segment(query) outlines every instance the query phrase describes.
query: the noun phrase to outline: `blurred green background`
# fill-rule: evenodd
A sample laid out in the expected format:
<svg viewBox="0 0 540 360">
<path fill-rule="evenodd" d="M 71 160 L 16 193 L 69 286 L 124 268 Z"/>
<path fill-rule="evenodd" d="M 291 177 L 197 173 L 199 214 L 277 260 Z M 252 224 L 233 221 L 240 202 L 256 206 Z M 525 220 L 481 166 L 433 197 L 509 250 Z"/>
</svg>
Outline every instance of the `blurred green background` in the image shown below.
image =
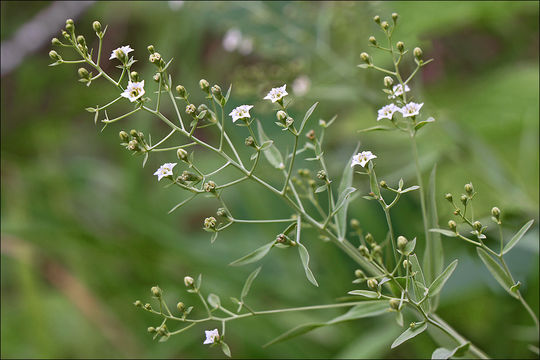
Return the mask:
<svg viewBox="0 0 540 360">
<path fill-rule="evenodd" d="M 136 128 L 156 139 L 168 132 L 157 120 L 142 115 L 110 126 L 102 134 L 85 107 L 104 104 L 118 95 L 106 81 L 96 81 L 88 88 L 77 81 L 77 65 L 49 67 L 50 38 L 59 37 L 66 17 L 74 17 L 77 30 L 96 46 L 91 25 L 94 20 L 109 24 L 101 60 L 108 72 L 118 72 L 107 58 L 113 48 L 129 44 L 138 60 L 134 67 L 153 91 L 153 66 L 146 61 L 146 46 L 152 44 L 167 59 L 175 57 L 171 68 L 174 84 L 183 83 L 198 104 L 204 100 L 197 82 L 202 77 L 225 88 L 234 83 L 229 107 L 253 103 L 269 135 L 279 137 L 271 105 L 262 98 L 270 88 L 285 83 L 294 101 L 290 111 L 298 117 L 315 101 L 321 102 L 313 118 L 327 119 L 338 113 L 338 119 L 327 133 L 325 153 L 331 172 L 336 178 L 358 142 L 377 155 L 378 176 L 391 184 L 403 177 L 406 184 L 416 184 L 409 141 L 397 133 L 359 133 L 356 131 L 376 124 L 376 109 L 385 104 L 381 73 L 357 68 L 360 52 L 368 51 L 378 63 L 388 66 L 388 59 L 369 48 L 367 38 L 374 34 L 382 42 L 382 35 L 371 17 L 377 14 L 388 20 L 392 11 L 401 14 L 395 37 L 411 49 L 421 45 L 427 58 L 435 59 L 411 85 L 415 97 L 425 103 L 423 113 L 435 116 L 436 123 L 422 130 L 418 140 L 425 179 L 436 162 L 440 224 L 453 217 L 442 195 L 452 191 L 457 197 L 471 180 L 478 193 L 474 212 L 488 225 L 491 206 L 501 207 L 508 237 L 531 218 L 537 219 L 531 231 L 507 257 L 528 301 L 538 314 L 538 228 L 539 148 L 538 2 L 93 2 L 77 16 L 68 14 L 60 21 L 47 24 L 53 31 L 44 43 L 25 37 L 38 51 L 24 56 L 12 71 L 1 74 L 1 357 L 97 357 L 177 358 L 223 357 L 218 348 L 203 347 L 203 331 L 215 324 L 196 327 L 166 343 L 153 342 L 146 327 L 159 325 L 159 318 L 134 308 L 133 300 L 150 301 L 150 287 L 159 284 L 171 306 L 180 300 L 196 306 L 196 298 L 185 292 L 182 280 L 185 275 L 203 274 L 203 290 L 219 294 L 226 305 L 229 296 L 238 296 L 244 280 L 257 265 L 231 269 L 226 264 L 277 236 L 280 226 L 233 225 L 211 245 L 208 234 L 201 229 L 204 218 L 214 214 L 219 204 L 209 198 L 167 215 L 168 210 L 187 196 L 176 188 L 164 188 L 152 174 L 163 163 L 176 161 L 173 153 L 153 153 L 145 167 L 118 144 L 118 130 Z M 340 311 L 290 313 L 231 322 L 226 337 L 235 358 L 428 358 L 437 345 L 426 333 L 390 351 L 390 344 L 400 332 L 391 315 L 321 329 L 266 349 L 260 346 L 301 322 L 323 321 L 337 315 Z M 493 357 L 537 357 L 526 348 L 536 341 L 536 329 L 519 304 L 500 289 L 468 245 L 443 237 L 447 263 L 459 257 L 458 267 L 442 294 L 439 315 Z M 352 283 L 355 264 L 331 244 L 308 232 L 304 236 L 319 289 L 306 280 L 295 251 L 275 249 L 262 261 L 263 269 L 248 296 L 255 310 L 330 303 L 355 287 Z M 223 195 L 237 218 L 277 218 L 290 214 L 281 200 L 252 184 L 231 189 Z M 46 11 L 53 2 L 1 2 L 1 46 L 41 12 Z M 404 197 L 393 211 L 396 233 L 423 237 L 418 194 Z M 348 210 L 379 241 L 386 235 L 384 216 L 376 204 L 359 199 Z M 233 51 L 224 50 L 223 39 L 232 27 L 240 31 L 245 44 Z M 211 154 L 197 149 L 195 156 L 206 171 L 219 164 Z M 234 142 L 242 144 L 246 128 L 229 129 Z M 363 193 L 369 191 L 365 177 L 354 180 Z M 125 102 L 115 110 L 118 115 L 132 108 Z M 265 175 L 272 182 L 280 178 L 271 170 Z M 293 146 L 280 138 L 276 141 L 285 148 Z M 310 167 L 313 163 L 298 161 L 298 167 Z M 212 133 L 202 133 L 208 139 L 216 139 Z"/>
</svg>

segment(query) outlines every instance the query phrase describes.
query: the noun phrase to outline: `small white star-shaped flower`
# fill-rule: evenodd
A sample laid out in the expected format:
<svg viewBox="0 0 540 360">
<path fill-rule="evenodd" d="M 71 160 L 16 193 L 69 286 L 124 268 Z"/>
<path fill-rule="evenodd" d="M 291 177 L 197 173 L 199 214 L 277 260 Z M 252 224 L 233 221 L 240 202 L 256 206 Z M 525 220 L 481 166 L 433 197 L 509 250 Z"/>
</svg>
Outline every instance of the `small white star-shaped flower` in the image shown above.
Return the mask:
<svg viewBox="0 0 540 360">
<path fill-rule="evenodd" d="M 216 329 L 208 331 L 209 330 L 205 330 L 206 339 L 205 340 L 203 343 L 204 344 L 212 344 L 219 340 L 219 333 L 217 327 Z"/>
<path fill-rule="evenodd" d="M 421 108 L 422 108 L 423 104 L 424 103 L 418 104 L 419 103 L 410 102 L 404 106 L 400 109 L 398 110 L 402 113 L 403 117 L 409 117 L 418 115 Z"/>
<path fill-rule="evenodd" d="M 121 96 L 126 98 L 130 100 L 130 102 L 133 102 L 140 98 L 141 96 L 145 94 L 144 85 L 144 80 L 140 82 L 135 82 L 129 81 L 127 87 L 121 95 Z"/>
<path fill-rule="evenodd" d="M 109 61 L 115 58 L 119 59 L 122 53 L 127 57 L 129 52 L 133 51 L 135 49 L 132 49 L 128 44 L 127 46 L 123 46 L 116 49 L 112 51 Z"/>
<path fill-rule="evenodd" d="M 351 167 L 354 167 L 354 165 L 359 165 L 363 167 L 371 160 L 375 158 L 377 158 L 377 156 L 371 153 L 373 152 L 369 151 L 364 151 L 360 153 L 357 153 L 359 154 L 353 156 L 352 160 Z"/>
<path fill-rule="evenodd" d="M 391 120 L 394 113 L 395 112 L 400 110 L 400 108 L 398 107 L 393 103 L 390 104 L 385 106 L 378 110 L 378 116 L 377 121 L 386 118 Z"/>
<path fill-rule="evenodd" d="M 270 91 L 264 98 L 270 100 L 274 103 L 277 101 L 281 100 L 284 96 L 288 95 L 287 91 L 286 90 L 286 84 L 281 87 L 276 88 L 272 88 Z"/>
<path fill-rule="evenodd" d="M 246 118 L 250 118 L 250 116 L 249 112 L 252 107 L 253 109 L 253 105 L 242 105 L 237 107 L 229 114 L 232 118 L 233 123 L 240 119 Z"/>
<path fill-rule="evenodd" d="M 396 84 L 398 85 L 394 85 L 392 89 L 392 94 L 388 96 L 389 99 L 393 99 L 399 96 L 403 95 L 404 91 L 403 90 L 403 86 L 400 84 Z M 405 92 L 409 92 L 410 90 L 409 86 L 407 85 L 405 85 Z"/>
<path fill-rule="evenodd" d="M 160 181 L 163 177 L 172 176 L 173 174 L 172 169 L 178 164 L 176 163 L 164 163 L 153 175 L 159 176 L 158 177 L 158 181 Z"/>
</svg>

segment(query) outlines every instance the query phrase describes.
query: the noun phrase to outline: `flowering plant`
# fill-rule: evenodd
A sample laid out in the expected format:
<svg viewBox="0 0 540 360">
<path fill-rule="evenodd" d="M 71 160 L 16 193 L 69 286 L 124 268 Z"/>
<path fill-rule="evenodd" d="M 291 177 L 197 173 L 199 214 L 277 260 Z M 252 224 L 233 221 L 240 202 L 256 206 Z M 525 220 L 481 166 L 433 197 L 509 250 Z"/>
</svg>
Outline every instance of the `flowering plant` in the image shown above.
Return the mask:
<svg viewBox="0 0 540 360">
<path fill-rule="evenodd" d="M 416 146 L 416 133 L 435 120 L 422 114 L 423 103 L 412 102 L 410 84 L 416 73 L 433 60 L 424 60 L 422 50 L 417 47 L 412 53 L 416 68 L 405 78 L 399 68 L 409 51 L 401 41 L 394 44 L 392 38 L 399 16 L 393 13 L 391 24 L 377 16 L 373 19 L 381 28 L 388 45 L 382 46 L 373 35 L 369 39 L 371 46 L 390 55 L 394 68 L 390 70 L 375 65 L 370 55 L 364 52 L 360 54 L 362 68 L 377 70 L 385 74 L 383 91 L 392 102 L 379 109 L 376 121 L 388 122 L 361 131 L 397 130 L 406 134 L 411 141 L 418 184 L 406 187 L 402 179 L 395 186 L 378 179 L 375 169 L 376 150 L 358 149 L 343 161 L 343 171 L 338 185 L 327 169 L 323 149 L 324 134 L 337 118 L 319 122 L 317 131 L 307 126 L 319 103 L 312 104 L 300 122 L 291 116 L 286 84 L 271 89 L 262 100 L 270 100 L 275 107 L 276 123 L 292 141 L 292 152 L 284 154 L 265 133 L 263 124 L 251 116 L 258 111 L 257 105 L 239 105 L 226 116 L 227 105 L 232 92 L 232 86 L 224 93 L 219 85 L 200 79 L 199 86 L 208 101 L 197 106 L 190 101 L 189 93 L 184 86 L 174 84 L 168 70 L 173 60 L 166 61 L 152 45 L 148 46 L 149 60 L 156 68 L 153 78 L 157 85 L 155 100 L 146 96 L 145 83 L 132 68 L 136 60 L 128 54 L 134 50 L 128 44 L 113 51 L 109 60 L 119 62 L 120 74 L 117 81 L 100 66 L 102 42 L 106 31 L 97 20 L 92 26 L 99 40 L 96 57 L 83 36 L 76 35 L 74 21 L 68 20 L 62 34 L 65 42 L 53 38 L 52 44 L 73 49 L 80 59 L 66 61 L 53 49 L 49 54 L 56 64 L 84 64 L 98 73 L 94 76 L 86 67 L 79 68 L 80 81 L 88 85 L 99 78 L 104 78 L 118 90 L 118 97 L 104 105 L 86 108 L 105 128 L 138 112 L 145 112 L 170 127 L 170 132 L 155 143 L 140 130 L 120 131 L 121 145 L 133 154 L 143 156 L 143 168 L 151 153 L 174 152 L 185 169 L 180 173 L 178 163 L 165 163 L 154 173 L 159 181 L 166 179 L 169 184 L 187 192 L 189 196 L 170 210 L 174 212 L 202 194 L 214 198 L 219 206 L 215 215 L 204 218 L 203 229 L 211 234 L 211 243 L 234 223 L 283 223 L 283 230 L 271 241 L 230 263 L 239 266 L 257 262 L 276 248 L 297 250 L 307 280 L 315 286 L 319 284 L 310 267 L 310 255 L 302 236 L 302 229 L 311 228 L 318 232 L 320 239 L 331 242 L 354 260 L 360 268 L 354 271 L 356 288 L 348 291 L 354 301 L 303 307 L 256 311 L 245 302 L 252 285 L 261 270 L 257 268 L 248 277 L 239 297 L 230 299 L 236 308 L 232 310 L 214 293 L 203 295 L 201 274 L 196 280 L 189 276 L 183 278 L 187 291 L 197 295 L 206 315 L 194 318 L 191 313 L 194 308 L 178 301 L 174 314 L 164 300 L 162 290 L 156 286 L 150 290 L 159 307 L 137 300 L 134 305 L 162 318 L 159 326 L 147 328 L 154 338 L 164 341 L 201 323 L 218 322 L 222 329 L 205 330 L 204 344 L 219 345 L 226 356 L 231 356 L 231 350 L 225 341 L 228 322 L 242 318 L 287 312 L 348 307 L 348 312 L 326 322 L 300 325 L 267 343 L 269 345 L 301 335 L 317 328 L 387 313 L 394 314 L 397 324 L 404 329 L 390 347 L 396 347 L 430 328 L 438 329 L 451 340 L 452 346 L 435 348 L 432 358 L 447 358 L 465 355 L 486 358 L 487 354 L 461 335 L 436 313 L 440 292 L 458 265 L 458 258 L 445 265 L 441 235 L 462 240 L 475 246 L 479 257 L 493 276 L 509 294 L 520 302 L 538 327 L 537 317 L 520 292 L 520 282 L 514 279 L 503 257 L 510 251 L 532 225 L 533 219 L 525 224 L 510 241 L 505 241 L 501 232 L 499 252 L 487 245 L 486 227 L 474 217 L 471 206 L 476 193 L 471 183 L 465 185 L 465 194 L 460 196 L 461 206 L 455 204 L 452 194 L 445 195 L 460 223 L 451 219 L 446 230 L 439 227 L 434 191 L 435 168 L 431 174 L 429 193 L 423 184 Z M 250 180 L 282 199 L 289 209 L 289 216 L 276 219 L 237 219 L 224 198 L 225 189 Z M 370 233 L 364 234 L 357 219 L 348 219 L 347 211 L 352 202 L 360 197 L 358 189 L 352 186 L 356 175 L 366 175 L 371 190 L 361 198 L 377 202 L 383 210 L 388 228 L 387 240 L 377 242 Z M 419 193 L 424 232 L 411 240 L 394 233 L 391 212 L 402 196 L 413 191 Z M 205 148 L 225 163 L 206 172 L 198 165 L 191 148 Z M 251 153 L 249 160 L 241 157 L 237 146 L 228 135 L 234 125 L 248 128 L 245 143 Z M 283 175 L 277 186 L 260 175 L 263 156 L 272 170 Z M 132 110 L 111 119 L 108 113 L 123 97 L 135 106 Z M 295 159 L 300 156 L 318 166 L 315 178 L 309 169 L 295 169 Z M 215 129 L 217 136 L 215 143 L 203 140 L 196 131 L 207 127 Z M 226 183 L 219 182 L 219 175 L 227 168 L 235 168 L 239 177 Z M 501 210 L 495 206 L 491 211 L 493 222 L 501 229 Z M 173 116 L 167 115 L 161 106 L 166 97 L 174 108 Z M 425 244 L 425 254 L 419 255 L 416 251 L 417 239 Z M 182 144 L 164 147 L 175 136 L 182 139 Z M 168 324 L 176 322 L 185 326 L 170 331 Z M 185 103 L 185 118 L 180 114 L 179 100 Z M 468 226 L 473 238 L 462 234 Z M 246 131 L 235 127 L 233 131 Z"/>
</svg>

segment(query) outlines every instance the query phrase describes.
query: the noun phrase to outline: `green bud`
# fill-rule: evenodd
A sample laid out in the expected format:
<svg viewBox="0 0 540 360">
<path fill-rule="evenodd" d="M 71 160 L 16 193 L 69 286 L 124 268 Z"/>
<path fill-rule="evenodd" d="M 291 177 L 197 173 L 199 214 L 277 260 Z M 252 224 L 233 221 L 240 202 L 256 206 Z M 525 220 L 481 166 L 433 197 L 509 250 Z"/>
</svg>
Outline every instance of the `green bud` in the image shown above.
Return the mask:
<svg viewBox="0 0 540 360">
<path fill-rule="evenodd" d="M 403 236 L 399 236 L 397 239 L 397 246 L 399 250 L 403 250 L 407 244 L 408 242 L 408 240 Z"/>
<path fill-rule="evenodd" d="M 190 104 L 186 106 L 186 112 L 187 114 L 191 114 L 192 115 L 196 113 L 196 109 L 195 105 L 191 104 Z"/>
<path fill-rule="evenodd" d="M 204 223 L 204 228 L 209 229 L 215 229 L 215 228 L 217 224 L 217 220 L 213 217 L 207 217 L 209 218 L 205 218 Z"/>
<path fill-rule="evenodd" d="M 373 248 L 372 252 L 373 256 L 378 257 L 382 255 L 382 247 L 379 245 L 375 245 Z"/>
<path fill-rule="evenodd" d="M 363 61 L 367 64 L 371 64 L 371 61 L 369 56 L 366 52 L 362 52 L 360 55 L 360 57 L 362 60 Z"/>
<path fill-rule="evenodd" d="M 465 194 L 463 194 L 460 196 L 460 200 L 464 206 L 465 204 L 466 206 L 468 198 L 467 197 Z"/>
<path fill-rule="evenodd" d="M 380 24 L 381 20 L 380 21 L 380 17 L 381 16 L 377 15 L 373 17 L 373 21 L 378 24 Z"/>
<path fill-rule="evenodd" d="M 449 201 L 450 202 L 454 201 L 453 200 L 452 194 L 451 193 L 447 193 L 445 196 L 445 199 Z"/>
<path fill-rule="evenodd" d="M 162 294 L 162 290 L 157 286 L 153 286 L 151 289 L 152 296 L 157 297 L 155 298 L 160 298 Z"/>
<path fill-rule="evenodd" d="M 391 17 L 392 15 L 392 18 L 393 22 L 396 23 L 399 16 L 398 13 L 394 13 L 396 12 L 392 13 Z"/>
<path fill-rule="evenodd" d="M 52 45 L 54 45 L 59 46 L 63 44 L 56 38 L 53 38 L 51 41 Z"/>
<path fill-rule="evenodd" d="M 143 306 L 142 302 L 139 300 L 137 300 L 133 303 L 135 307 L 141 308 Z"/>
<path fill-rule="evenodd" d="M 187 151 L 181 148 L 180 147 L 177 151 L 177 155 L 178 159 L 179 159 L 183 161 L 187 161 L 188 157 L 188 155 Z"/>
<path fill-rule="evenodd" d="M 421 59 L 423 55 L 423 50 L 422 52 L 421 48 L 417 47 L 415 49 L 414 47 L 413 53 L 415 57 L 419 60 L 421 60 Z"/>
<path fill-rule="evenodd" d="M 368 287 L 374 290 L 377 289 L 378 283 L 377 279 L 371 278 L 367 280 L 367 283 Z"/>
<path fill-rule="evenodd" d="M 353 218 L 353 219 L 350 220 L 350 225 L 352 229 L 356 230 L 360 228 L 360 224 L 358 220 Z"/>
<path fill-rule="evenodd" d="M 319 170 L 316 175 L 318 179 L 322 180 L 326 180 L 327 179 L 327 175 L 325 171 L 323 170 Z"/>
<path fill-rule="evenodd" d="M 86 42 L 84 36 L 80 35 L 78 36 L 77 37 L 77 43 L 81 45 L 81 46 L 85 46 L 86 44 Z"/>
<path fill-rule="evenodd" d="M 134 140 L 129 141 L 128 145 L 128 149 L 132 151 L 139 151 L 140 149 L 139 144 L 137 140 L 133 139 Z"/>
<path fill-rule="evenodd" d="M 480 231 L 482 229 L 482 225 L 479 221 L 475 221 L 473 224 L 473 228 L 478 231 Z"/>
<path fill-rule="evenodd" d="M 211 181 L 208 181 L 208 182 L 204 184 L 204 190 L 207 192 L 214 192 L 216 188 L 216 186 L 215 182 Z"/>
<path fill-rule="evenodd" d="M 188 171 L 183 171 L 181 176 L 181 180 L 186 181 L 195 181 L 200 179 L 200 177 L 196 174 L 192 173 Z"/>
<path fill-rule="evenodd" d="M 144 306 L 144 309 L 149 311 L 153 309 L 152 308 L 150 304 L 148 303 L 147 302 Z"/>
<path fill-rule="evenodd" d="M 133 137 L 138 137 L 138 131 L 134 129 L 131 129 L 130 131 L 130 135 Z"/>
<path fill-rule="evenodd" d="M 89 77 L 89 73 L 86 69 L 81 67 L 81 68 L 78 69 L 78 74 L 80 78 L 84 78 L 85 79 Z"/>
<path fill-rule="evenodd" d="M 129 138 L 128 134 L 124 131 L 120 131 L 119 134 L 119 136 L 122 142 L 128 142 Z"/>
<path fill-rule="evenodd" d="M 312 141 L 315 140 L 316 136 L 315 131 L 313 129 L 309 130 L 306 134 L 306 137 L 310 140 Z"/>
<path fill-rule="evenodd" d="M 383 180 L 381 180 L 379 184 L 381 188 L 386 188 L 388 187 L 386 182 Z"/>
<path fill-rule="evenodd" d="M 199 82 L 199 85 L 201 89 L 202 90 L 206 93 L 209 94 L 210 88 L 210 86 L 207 80 L 203 79 L 202 78 Z"/>
<path fill-rule="evenodd" d="M 492 216 L 496 218 L 498 220 L 500 216 L 500 209 L 497 207 L 493 207 L 491 211 Z"/>
<path fill-rule="evenodd" d="M 396 45 L 397 48 L 402 54 L 404 50 L 404 43 L 402 41 L 398 41 Z"/>
<path fill-rule="evenodd" d="M 184 278 L 184 282 L 185 286 L 189 288 L 194 286 L 194 279 L 192 277 L 188 276 L 187 276 L 185 277 Z"/>
<path fill-rule="evenodd" d="M 286 112 L 282 110 L 279 110 L 276 114 L 277 119 L 282 123 L 286 123 L 285 122 L 288 116 Z"/>
<path fill-rule="evenodd" d="M 366 242 L 371 245 L 375 243 L 374 239 L 371 233 L 367 233 L 365 237 Z"/>
<path fill-rule="evenodd" d="M 465 184 L 464 188 L 466 192 L 468 195 L 472 195 L 474 191 L 474 189 L 472 183 L 467 183 L 469 184 Z"/>
<path fill-rule="evenodd" d="M 226 210 L 223 208 L 218 208 L 217 212 L 216 213 L 217 216 L 220 217 L 228 217 L 227 214 Z"/>
<path fill-rule="evenodd" d="M 384 21 L 382 21 L 380 25 L 383 30 L 387 30 L 389 26 L 388 22 Z"/>
<path fill-rule="evenodd" d="M 151 55 L 152 54 L 155 52 L 155 49 L 153 45 L 149 45 L 147 48 L 147 49 Z"/>
<path fill-rule="evenodd" d="M 376 45 L 377 45 L 377 41 L 375 37 L 374 36 L 370 36 L 368 40 L 371 44 Z"/>
<path fill-rule="evenodd" d="M 453 213 L 454 215 L 458 215 L 461 214 L 461 210 L 460 209 L 456 209 Z"/>
<path fill-rule="evenodd" d="M 356 269 L 358 270 L 355 270 L 354 274 L 356 278 L 365 278 L 365 273 L 360 269 Z"/>
<path fill-rule="evenodd" d="M 149 333 L 155 333 L 156 331 L 157 330 L 153 327 L 148 327 L 147 330 Z"/>
<path fill-rule="evenodd" d="M 67 19 L 66 21 L 66 25 L 65 27 L 68 32 L 73 33 L 75 29 L 74 23 L 72 19 Z"/>
<path fill-rule="evenodd" d="M 149 55 L 149 61 L 152 63 L 159 65 L 159 64 L 161 60 L 161 55 L 157 52 L 155 52 Z"/>
<path fill-rule="evenodd" d="M 358 249 L 359 249 L 360 254 L 365 257 L 368 257 L 369 256 L 369 252 L 368 248 L 364 245 L 360 245 Z"/>
<path fill-rule="evenodd" d="M 100 32 L 101 34 L 102 28 L 101 23 L 98 21 L 94 21 L 92 25 L 93 28 L 95 32 L 99 34 Z"/>
<path fill-rule="evenodd" d="M 185 98 L 186 96 L 186 90 L 184 86 L 180 85 L 179 84 L 176 88 L 176 90 L 178 94 L 181 98 Z"/>
<path fill-rule="evenodd" d="M 245 145 L 251 147 L 255 147 L 255 145 L 254 138 L 252 136 L 248 136 L 245 140 Z"/>
<path fill-rule="evenodd" d="M 130 75 L 132 80 L 138 82 L 139 80 L 139 75 L 136 71 L 132 71 Z"/>
<path fill-rule="evenodd" d="M 412 266 L 408 260 L 404 260 L 402 264 L 405 269 L 409 268 L 409 271 L 412 267 Z"/>
<path fill-rule="evenodd" d="M 184 312 L 185 308 L 185 304 L 183 302 L 179 302 L 178 301 L 177 306 L 178 311 L 183 312 Z"/>
<path fill-rule="evenodd" d="M 56 51 L 52 50 L 49 52 L 49 56 L 52 60 L 57 61 L 61 60 L 62 59 L 58 53 Z"/>
<path fill-rule="evenodd" d="M 216 84 L 217 85 L 213 85 L 211 89 L 212 92 L 219 100 L 222 96 L 222 92 L 220 86 Z"/>
<path fill-rule="evenodd" d="M 395 298 L 391 298 L 389 302 L 390 307 L 395 310 L 399 310 L 400 300 L 400 299 Z"/>
<path fill-rule="evenodd" d="M 449 220 L 451 221 L 448 221 L 448 226 L 452 231 L 456 231 L 457 227 L 457 223 L 453 220 Z"/>
<path fill-rule="evenodd" d="M 387 88 L 393 87 L 392 86 L 394 82 L 393 79 L 389 76 L 385 76 L 384 79 L 384 86 Z"/>
</svg>

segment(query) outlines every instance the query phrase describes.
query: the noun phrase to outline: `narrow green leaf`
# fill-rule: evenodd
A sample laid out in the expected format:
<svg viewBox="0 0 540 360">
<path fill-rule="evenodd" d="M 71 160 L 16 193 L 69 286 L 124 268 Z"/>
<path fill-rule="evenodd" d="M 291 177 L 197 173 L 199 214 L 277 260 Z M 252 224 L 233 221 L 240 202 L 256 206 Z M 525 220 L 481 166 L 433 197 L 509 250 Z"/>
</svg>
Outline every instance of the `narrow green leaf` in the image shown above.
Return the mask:
<svg viewBox="0 0 540 360">
<path fill-rule="evenodd" d="M 279 169 L 283 169 L 284 167 L 283 157 L 275 145 L 271 144 L 270 146 L 263 151 L 263 153 L 272 166 Z M 259 138 L 260 143 L 262 144 L 270 140 L 264 132 L 263 128 L 259 120 L 257 123 Z"/>
<path fill-rule="evenodd" d="M 444 235 L 448 237 L 457 237 L 457 234 L 453 231 L 449 231 L 451 230 L 433 228 L 433 229 L 428 230 L 433 233 L 439 233 Z M 427 256 L 427 255 L 428 254 L 424 255 Z"/>
<path fill-rule="evenodd" d="M 338 188 L 338 192 L 341 194 L 346 189 L 352 186 L 353 178 L 353 170 L 351 166 L 352 156 L 354 156 L 358 151 L 360 144 L 358 144 L 355 149 L 348 162 L 346 162 Z M 339 210 L 336 214 L 337 224 L 337 234 L 340 239 L 345 236 L 346 232 L 348 203 L 345 203 Z"/>
<path fill-rule="evenodd" d="M 461 345 L 451 350 L 444 348 L 437 348 L 432 354 L 431 360 L 438 359 L 444 360 L 449 359 L 454 356 L 460 357 L 464 355 L 469 348 L 470 347 L 470 343 L 468 342 L 466 343 Z"/>
<path fill-rule="evenodd" d="M 507 292 L 514 297 L 518 298 L 517 293 L 510 291 L 511 287 L 514 285 L 510 277 L 506 273 L 500 264 L 493 259 L 486 251 L 479 247 L 477 247 L 477 252 L 480 258 L 488 269 L 492 275 Z"/>
<path fill-rule="evenodd" d="M 302 335 L 311 331 L 315 329 L 326 325 L 326 323 L 312 323 L 300 325 L 286 332 L 267 343 L 262 348 L 296 337 Z"/>
<path fill-rule="evenodd" d="M 316 189 L 315 189 L 314 193 L 318 193 L 323 192 L 327 190 L 327 186 L 326 184 L 321 186 L 320 186 Z"/>
<path fill-rule="evenodd" d="M 306 113 L 301 124 L 300 128 L 298 132 L 299 134 L 302 133 L 303 130 L 307 122 L 307 121 L 319 103 L 320 102 L 317 102 L 309 108 Z"/>
<path fill-rule="evenodd" d="M 318 287 L 319 286 L 314 276 L 309 267 L 309 254 L 307 250 L 304 245 L 298 242 L 297 243 L 297 244 L 299 251 L 300 256 L 305 272 L 307 279 L 314 285 Z"/>
<path fill-rule="evenodd" d="M 420 187 L 418 185 L 414 185 L 414 186 L 409 187 L 405 189 L 400 192 L 402 194 L 415 190 L 419 189 Z"/>
<path fill-rule="evenodd" d="M 248 277 L 243 287 L 241 294 L 241 299 L 243 300 L 247 295 L 250 289 L 253 282 L 258 275 L 262 268 L 263 267 L 259 267 L 251 273 Z"/>
<path fill-rule="evenodd" d="M 273 141 L 271 140 L 267 140 L 269 141 L 265 141 L 260 147 L 260 150 L 264 150 L 269 147 L 273 144 Z"/>
<path fill-rule="evenodd" d="M 423 322 L 421 324 L 419 323 L 418 322 L 414 328 L 410 328 L 410 327 L 404 332 L 395 340 L 391 346 L 392 349 L 398 346 L 404 342 L 420 334 L 427 329 L 427 323 Z"/>
<path fill-rule="evenodd" d="M 219 296 L 215 294 L 211 293 L 210 293 L 207 298 L 207 301 L 209 305 L 211 305 L 212 308 L 217 308 L 221 306 L 221 304 Z"/>
<path fill-rule="evenodd" d="M 534 222 L 534 220 L 531 220 L 525 224 L 512 238 L 504 247 L 503 250 L 503 254 L 505 254 L 511 250 L 519 241 L 524 235 L 532 225 Z"/>
<path fill-rule="evenodd" d="M 379 296 L 380 295 L 376 292 L 367 290 L 352 290 L 354 291 L 350 291 L 347 293 L 351 295 L 355 295 L 362 296 L 368 298 L 378 298 Z"/>
<path fill-rule="evenodd" d="M 418 122 L 415 126 L 415 130 L 417 131 L 421 128 L 429 123 L 434 122 L 435 122 L 435 119 L 432 117 L 430 117 L 424 121 Z"/>
<path fill-rule="evenodd" d="M 389 312 L 389 300 L 371 300 L 369 301 L 364 301 L 350 309 L 348 312 L 329 321 L 327 324 L 334 324 L 345 321 L 354 320 L 362 318 L 378 316 L 379 315 Z"/>
<path fill-rule="evenodd" d="M 437 277 L 429 287 L 429 296 L 431 297 L 437 295 L 441 290 L 446 282 L 452 274 L 456 267 L 457 267 L 458 262 L 457 258 Z"/>
<path fill-rule="evenodd" d="M 411 254 L 414 251 L 416 243 L 416 237 L 410 241 L 409 240 L 403 250 L 398 250 L 400 253 L 406 256 Z"/>
<path fill-rule="evenodd" d="M 353 187 L 348 187 L 342 192 L 341 192 L 339 196 L 336 204 L 334 210 L 336 212 L 349 201 L 349 197 L 356 189 Z"/>
<path fill-rule="evenodd" d="M 415 253 L 409 256 L 409 260 L 413 273 L 415 273 L 415 279 L 417 280 L 412 282 L 414 291 L 414 295 L 413 299 L 416 301 L 420 301 L 424 295 L 424 289 L 427 288 L 425 278 L 417 257 Z M 430 305 L 428 301 L 424 301 L 420 306 L 424 311 L 429 312 L 430 308 Z"/>
<path fill-rule="evenodd" d="M 225 342 L 221 341 L 220 343 L 221 345 L 221 349 L 224 354 L 229 357 L 231 357 L 231 352 L 229 347 Z"/>
<path fill-rule="evenodd" d="M 211 243 L 213 244 L 216 240 L 219 234 L 220 233 L 216 231 L 212 234 L 211 239 Z"/>
<path fill-rule="evenodd" d="M 376 131 L 387 131 L 395 129 L 392 127 L 380 125 L 377 126 L 369 127 L 370 128 L 362 129 L 357 131 L 358 133 L 362 133 Z"/>
<path fill-rule="evenodd" d="M 373 162 L 371 161 L 369 161 L 369 169 L 370 187 L 372 192 L 378 197 L 380 197 L 380 191 L 379 186 L 375 172 L 373 170 Z"/>
<path fill-rule="evenodd" d="M 170 210 L 169 210 L 168 214 L 172 213 L 172 212 L 181 207 L 197 196 L 197 193 L 195 193 L 175 206 Z"/>
<path fill-rule="evenodd" d="M 236 266 L 239 266 L 244 265 L 255 262 L 261 259 L 268 253 L 275 243 L 275 241 L 273 241 L 267 244 L 266 244 L 252 252 L 243 257 L 232 262 L 228 265 Z"/>
</svg>

